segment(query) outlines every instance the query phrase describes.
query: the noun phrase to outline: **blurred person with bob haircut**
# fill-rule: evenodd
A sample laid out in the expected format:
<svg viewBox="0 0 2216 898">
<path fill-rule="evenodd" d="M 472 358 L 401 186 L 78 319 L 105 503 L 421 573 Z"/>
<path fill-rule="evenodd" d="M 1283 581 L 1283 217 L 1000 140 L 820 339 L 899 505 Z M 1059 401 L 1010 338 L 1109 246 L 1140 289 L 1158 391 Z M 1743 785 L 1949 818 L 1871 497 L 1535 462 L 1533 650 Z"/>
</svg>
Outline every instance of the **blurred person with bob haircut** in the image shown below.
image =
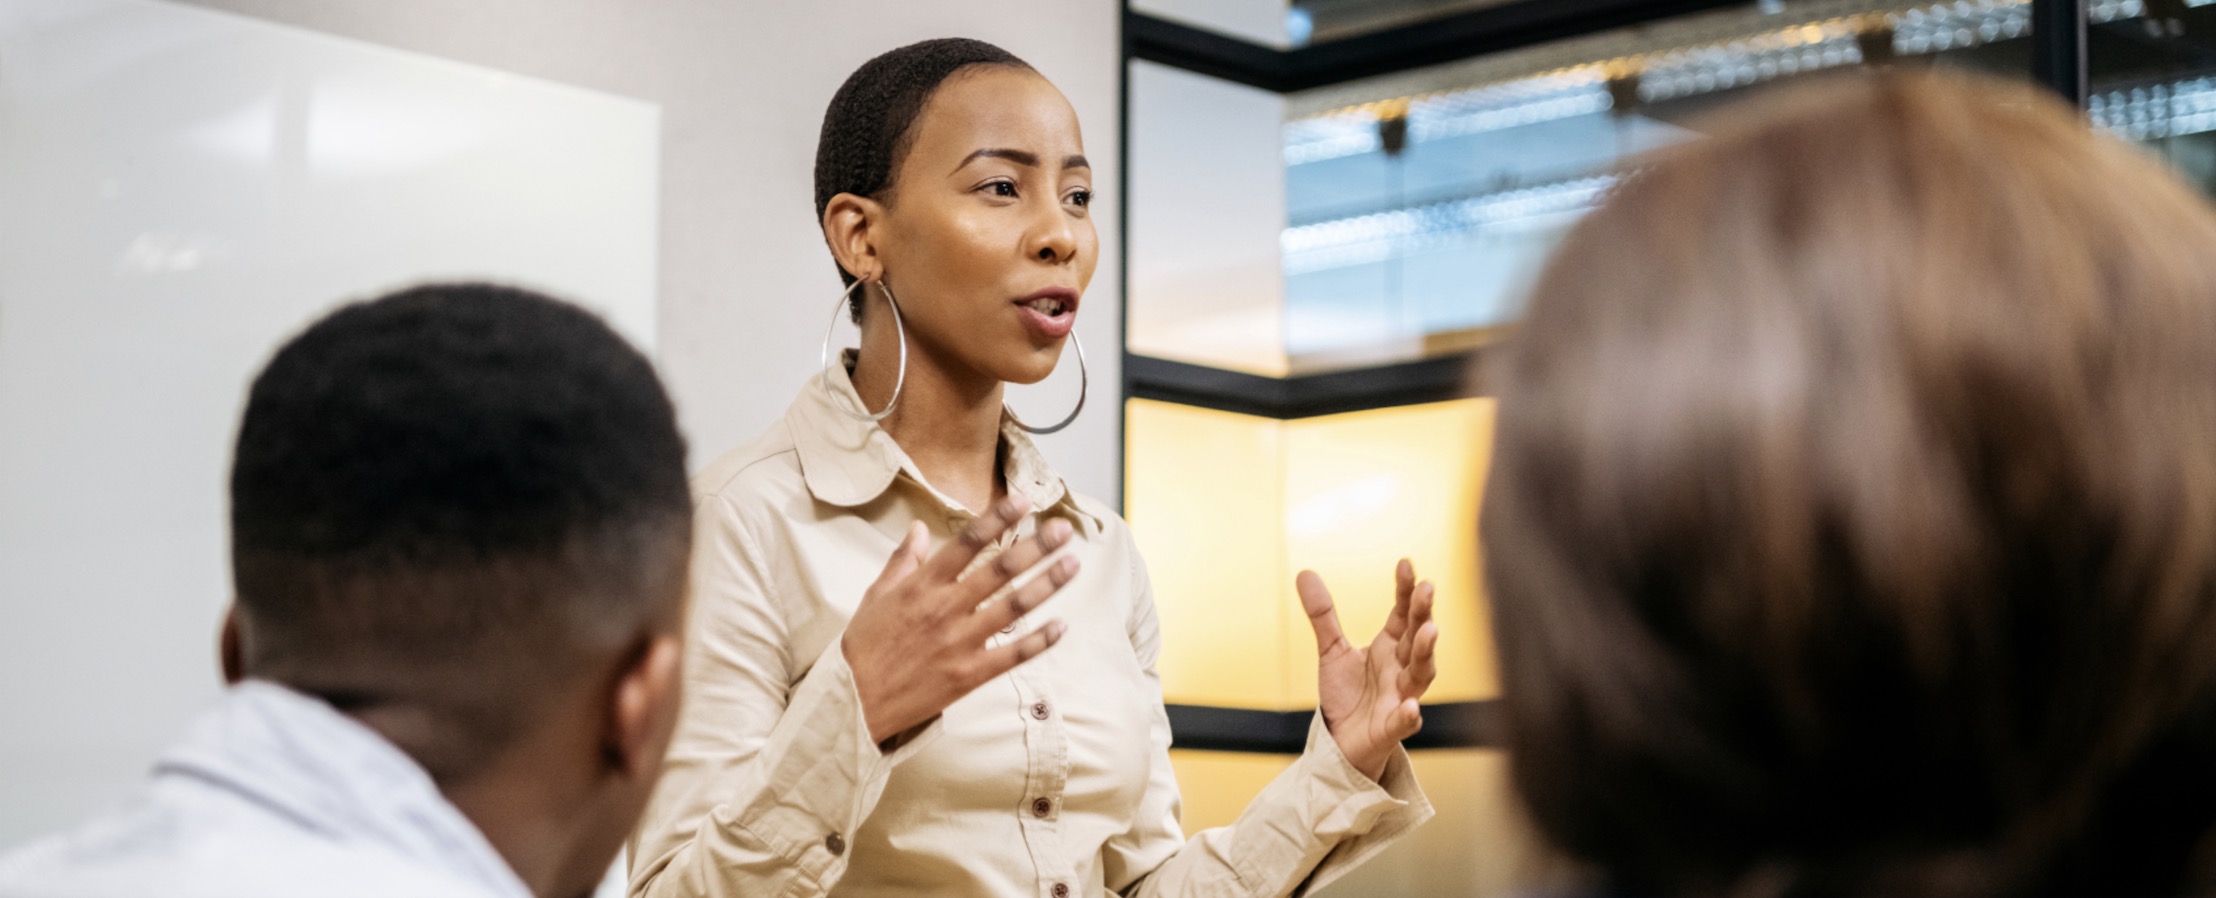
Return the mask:
<svg viewBox="0 0 2216 898">
<path fill-rule="evenodd" d="M 590 893 L 607 872 L 657 778 L 676 719 L 691 516 L 675 414 L 649 362 L 592 313 L 526 291 L 486 285 L 425 285 L 336 310 L 284 344 L 252 383 L 231 469 L 230 531 L 236 600 L 223 631 L 222 662 L 229 689 L 181 742 L 163 754 L 139 794 L 90 823 L 0 858 L 0 896 L 29 898 L 359 896 L 366 898 L 572 898 Z"/>
<path fill-rule="evenodd" d="M 1486 376 L 1500 398 L 1498 441 L 1483 520 L 1514 785 L 1542 835 L 1597 873 L 1602 892 L 1649 895 L 2175 894 L 2216 889 L 2216 215 L 2188 186 L 2131 147 L 2093 133 L 2071 109 L 2033 89 L 1954 74 L 1864 76 L 1786 90 L 1636 169 L 1559 247 L 1512 345 Z"/>
</svg>

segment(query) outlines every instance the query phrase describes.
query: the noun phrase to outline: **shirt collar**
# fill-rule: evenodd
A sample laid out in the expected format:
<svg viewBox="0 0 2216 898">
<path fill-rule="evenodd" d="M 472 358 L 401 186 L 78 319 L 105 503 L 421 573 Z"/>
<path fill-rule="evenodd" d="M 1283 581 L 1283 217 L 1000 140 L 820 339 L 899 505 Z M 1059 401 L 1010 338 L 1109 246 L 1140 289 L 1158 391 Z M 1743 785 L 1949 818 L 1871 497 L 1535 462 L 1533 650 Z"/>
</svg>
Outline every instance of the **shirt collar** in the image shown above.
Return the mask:
<svg viewBox="0 0 2216 898">
<path fill-rule="evenodd" d="M 853 388 L 848 371 L 854 360 L 854 349 L 842 352 L 842 364 L 821 372 L 802 388 L 786 415 L 807 487 L 816 500 L 842 507 L 856 507 L 878 499 L 903 474 L 951 507 L 956 504 L 931 487 L 906 453 L 879 424 L 856 417 L 866 408 Z M 1098 534 L 1103 522 L 1081 508 L 1066 484 L 1051 468 L 1026 432 L 1004 410 L 999 424 L 1004 476 L 1009 491 L 1025 496 L 1039 513 L 1052 512 L 1068 518 L 1088 534 Z"/>
<path fill-rule="evenodd" d="M 157 773 L 181 773 L 218 785 L 267 808 L 287 826 L 317 832 L 340 841 L 389 851 L 412 862 L 480 884 L 489 895 L 530 898 L 531 893 L 475 825 L 447 800 L 427 773 L 408 756 L 372 730 L 317 699 L 270 682 L 250 680 L 228 689 L 221 705 L 198 723 L 189 736 L 157 761 Z"/>
</svg>

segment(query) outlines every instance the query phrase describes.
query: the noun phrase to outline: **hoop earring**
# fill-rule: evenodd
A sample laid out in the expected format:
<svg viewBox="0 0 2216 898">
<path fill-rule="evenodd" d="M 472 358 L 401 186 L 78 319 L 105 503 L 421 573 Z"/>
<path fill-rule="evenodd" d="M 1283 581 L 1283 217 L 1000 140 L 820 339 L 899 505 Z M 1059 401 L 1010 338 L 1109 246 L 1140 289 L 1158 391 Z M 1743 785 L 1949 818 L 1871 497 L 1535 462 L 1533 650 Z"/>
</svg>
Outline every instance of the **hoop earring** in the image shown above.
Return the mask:
<svg viewBox="0 0 2216 898">
<path fill-rule="evenodd" d="M 1044 427 L 1034 427 L 1026 424 L 1004 403 L 1006 413 L 1016 426 L 1029 433 L 1037 435 L 1045 435 L 1059 432 L 1074 422 L 1084 407 L 1089 385 L 1089 375 L 1081 342 L 1074 330 L 1070 334 L 1070 341 L 1076 351 L 1079 364 L 1081 381 L 1080 396 L 1075 408 L 1064 418 L 1055 424 Z"/>
<path fill-rule="evenodd" d="M 899 348 L 899 367 L 892 396 L 883 410 L 873 414 L 868 413 L 856 392 L 856 402 L 863 410 L 859 412 L 850 410 L 841 403 L 829 377 L 822 378 L 823 389 L 834 406 L 847 415 L 865 423 L 877 423 L 892 414 L 899 400 L 904 383 L 908 352 L 905 337 L 904 323 L 892 291 L 880 280 L 877 285 L 883 290 L 895 322 Z M 827 372 L 831 363 L 829 350 L 841 313 L 849 309 L 855 290 L 868 282 L 858 279 L 842 293 L 824 337 L 819 356 L 819 370 Z"/>
</svg>

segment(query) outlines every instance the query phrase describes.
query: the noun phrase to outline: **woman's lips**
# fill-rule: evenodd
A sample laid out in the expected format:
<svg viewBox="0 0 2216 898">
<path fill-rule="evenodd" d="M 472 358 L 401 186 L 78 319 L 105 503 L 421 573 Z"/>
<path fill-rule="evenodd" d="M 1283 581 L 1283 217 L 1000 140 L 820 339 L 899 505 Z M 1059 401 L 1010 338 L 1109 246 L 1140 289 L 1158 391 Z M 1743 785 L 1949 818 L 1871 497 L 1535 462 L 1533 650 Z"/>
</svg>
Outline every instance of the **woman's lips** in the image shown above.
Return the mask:
<svg viewBox="0 0 2216 898">
<path fill-rule="evenodd" d="M 1037 336 L 1050 341 L 1057 341 L 1067 336 L 1073 327 L 1078 301 L 1077 291 L 1052 286 L 1016 300 L 1015 304 L 1027 325 Z"/>
<path fill-rule="evenodd" d="M 1059 340 L 1066 337 L 1074 327 L 1075 311 L 1066 307 L 1058 314 L 1050 315 L 1030 304 L 1026 303 L 1016 306 L 1026 325 L 1036 335 L 1049 340 Z"/>
</svg>

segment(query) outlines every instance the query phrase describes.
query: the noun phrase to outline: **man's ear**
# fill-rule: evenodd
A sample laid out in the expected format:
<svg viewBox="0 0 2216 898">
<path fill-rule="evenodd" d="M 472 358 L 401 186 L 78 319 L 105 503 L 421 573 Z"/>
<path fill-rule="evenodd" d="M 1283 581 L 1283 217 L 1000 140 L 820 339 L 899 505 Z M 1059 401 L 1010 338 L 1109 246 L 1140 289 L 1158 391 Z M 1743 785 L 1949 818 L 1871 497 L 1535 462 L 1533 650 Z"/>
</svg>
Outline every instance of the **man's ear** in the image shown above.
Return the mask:
<svg viewBox="0 0 2216 898">
<path fill-rule="evenodd" d="M 243 653 L 238 612 L 236 605 L 227 607 L 221 626 L 219 641 L 219 655 L 222 674 L 226 685 L 235 685 L 245 678 Z"/>
<path fill-rule="evenodd" d="M 876 236 L 873 229 L 882 217 L 885 208 L 877 201 L 849 193 L 836 194 L 827 204 L 822 222 L 825 239 L 838 264 L 848 272 L 863 281 L 877 280 L 882 274 L 882 263 L 877 253 Z"/>
<path fill-rule="evenodd" d="M 607 713 L 604 746 L 609 765 L 620 775 L 630 779 L 657 775 L 672 738 L 682 698 L 682 639 L 676 635 L 658 634 L 647 637 L 629 656 L 631 661 L 618 672 Z"/>
</svg>

